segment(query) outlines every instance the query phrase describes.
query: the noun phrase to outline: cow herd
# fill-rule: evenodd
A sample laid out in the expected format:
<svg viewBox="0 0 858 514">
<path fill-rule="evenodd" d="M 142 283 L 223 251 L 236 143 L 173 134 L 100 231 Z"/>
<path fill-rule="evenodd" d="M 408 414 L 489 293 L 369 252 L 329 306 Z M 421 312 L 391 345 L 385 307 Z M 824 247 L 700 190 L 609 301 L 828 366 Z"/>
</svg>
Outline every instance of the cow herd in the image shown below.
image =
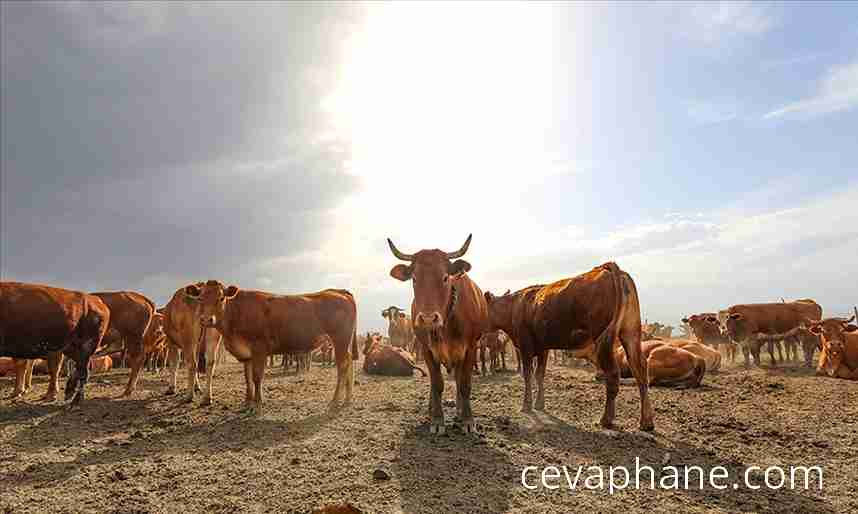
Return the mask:
<svg viewBox="0 0 858 514">
<path fill-rule="evenodd" d="M 50 379 L 45 400 L 55 400 L 63 357 L 74 363 L 65 386 L 65 399 L 80 405 L 94 360 L 120 350 L 131 368 L 123 397 L 134 393 L 143 364 L 167 362 L 172 369 L 167 394 L 176 394 L 180 357 L 187 372 L 187 385 L 183 400 L 190 403 L 200 391 L 204 405 L 213 402 L 213 378 L 221 347 L 244 365 L 247 409 L 260 414 L 264 404 L 263 379 L 274 355 L 282 354 L 284 366 L 293 360 L 299 365 L 313 353 L 336 368 L 337 381 L 330 408 L 351 404 L 355 362 L 362 355 L 364 373 L 410 377 L 415 370 L 430 379 L 429 432 L 440 435 L 447 429 L 442 400 L 445 384 L 444 369 L 455 382 L 456 420 L 466 434 L 476 430 L 471 400 L 473 373 L 487 373 L 486 355 L 492 370 L 506 368 L 506 349 L 513 344 L 524 385 L 521 411 L 545 410 L 545 374 L 551 349 L 591 362 L 606 387 L 606 399 L 600 423 L 605 428 L 613 427 L 620 377 L 633 378 L 639 390 L 641 430 L 650 431 L 655 427 L 648 390 L 651 385 L 699 386 L 706 372 L 718 371 L 723 359 L 735 363 L 737 346 L 742 350 L 745 366 L 761 364 L 761 351 L 765 346 L 773 363 L 797 358 L 801 346 L 805 365 L 810 366 L 818 349 L 817 373 L 858 381 L 858 330 L 849 318 L 823 318 L 821 307 L 812 300 L 732 306 L 725 310 L 690 315 L 682 320 L 696 339 L 671 339 L 669 333 L 648 330 L 642 323 L 635 280 L 611 261 L 580 275 L 497 295 L 484 291 L 467 275 L 472 265 L 463 258 L 472 242 L 470 235 L 461 248 L 452 252 L 426 248 L 411 254 L 401 251 L 388 239 L 389 249 L 400 262 L 389 271 L 392 278 L 412 284 L 413 296 L 410 315 L 395 305 L 381 311 L 388 324 L 389 340 L 371 332 L 358 342 L 355 297 L 348 291 L 334 288 L 308 294 L 286 295 L 244 289 L 212 280 L 187 285 L 176 290 L 167 304 L 159 310 L 146 296 L 128 291 L 87 293 L 22 282 L 0 282 L 0 362 L 10 363 L 16 373 L 15 396 L 25 394 L 35 359 L 43 359 Z M 206 374 L 203 388 L 199 374 Z"/>
</svg>

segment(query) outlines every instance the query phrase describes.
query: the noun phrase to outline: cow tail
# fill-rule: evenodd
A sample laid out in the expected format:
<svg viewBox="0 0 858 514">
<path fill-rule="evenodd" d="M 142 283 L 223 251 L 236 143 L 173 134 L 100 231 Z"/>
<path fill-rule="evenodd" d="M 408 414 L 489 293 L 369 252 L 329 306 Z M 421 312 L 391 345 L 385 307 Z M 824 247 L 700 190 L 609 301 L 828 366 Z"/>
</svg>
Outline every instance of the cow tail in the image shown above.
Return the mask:
<svg viewBox="0 0 858 514">
<path fill-rule="evenodd" d="M 621 271 L 615 262 L 610 262 L 603 265 L 603 269 L 607 270 L 611 276 L 615 294 L 615 304 L 611 321 L 608 326 L 597 341 L 597 354 L 600 367 L 610 366 L 609 361 L 613 359 L 613 350 L 621 329 L 627 303 L 628 291 L 621 282 L 623 279 Z"/>
<path fill-rule="evenodd" d="M 149 320 L 146 325 L 143 332 L 140 337 L 143 338 L 148 332 L 151 325 L 154 320 L 154 317 L 157 311 L 156 305 L 149 298 L 145 297 L 144 298 L 150 310 Z"/>
<path fill-rule="evenodd" d="M 351 344 L 351 352 L 353 361 L 358 360 L 358 349 L 356 329 L 356 325 L 354 326 Z"/>
<path fill-rule="evenodd" d="M 419 371 L 424 378 L 427 377 L 427 373 L 421 368 L 413 364 L 411 364 L 412 368 L 415 370 Z"/>
</svg>

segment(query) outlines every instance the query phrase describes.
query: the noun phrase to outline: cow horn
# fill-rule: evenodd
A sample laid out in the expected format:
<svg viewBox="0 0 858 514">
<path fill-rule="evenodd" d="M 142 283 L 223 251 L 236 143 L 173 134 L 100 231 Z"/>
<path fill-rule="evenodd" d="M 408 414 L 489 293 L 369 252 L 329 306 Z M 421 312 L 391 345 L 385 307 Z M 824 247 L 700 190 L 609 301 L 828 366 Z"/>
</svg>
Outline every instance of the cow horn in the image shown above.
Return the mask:
<svg viewBox="0 0 858 514">
<path fill-rule="evenodd" d="M 401 260 L 405 261 L 409 261 L 409 262 L 414 260 L 414 255 L 410 254 L 406 254 L 398 250 L 393 243 L 389 237 L 387 241 L 391 250 L 395 257 Z"/>
<path fill-rule="evenodd" d="M 464 256 L 467 251 L 470 244 L 472 238 L 472 234 L 469 234 L 464 244 L 458 251 L 446 254 L 448 259 L 456 259 Z"/>
</svg>

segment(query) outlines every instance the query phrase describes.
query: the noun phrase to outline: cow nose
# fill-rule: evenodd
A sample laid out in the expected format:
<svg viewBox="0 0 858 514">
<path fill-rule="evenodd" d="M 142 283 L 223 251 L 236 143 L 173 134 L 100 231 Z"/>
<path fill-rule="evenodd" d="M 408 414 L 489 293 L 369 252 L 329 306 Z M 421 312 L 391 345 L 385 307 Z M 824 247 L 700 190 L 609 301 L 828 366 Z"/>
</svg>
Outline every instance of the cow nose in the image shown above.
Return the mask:
<svg viewBox="0 0 858 514">
<path fill-rule="evenodd" d="M 422 313 L 418 313 L 415 320 L 418 327 L 436 326 L 440 326 L 442 323 L 442 319 L 440 313 L 434 312 L 429 314 L 420 312 Z"/>
<path fill-rule="evenodd" d="M 200 319 L 200 324 L 205 327 L 209 327 L 214 326 L 216 319 L 214 315 L 206 317 L 207 316 L 202 316 Z"/>
</svg>

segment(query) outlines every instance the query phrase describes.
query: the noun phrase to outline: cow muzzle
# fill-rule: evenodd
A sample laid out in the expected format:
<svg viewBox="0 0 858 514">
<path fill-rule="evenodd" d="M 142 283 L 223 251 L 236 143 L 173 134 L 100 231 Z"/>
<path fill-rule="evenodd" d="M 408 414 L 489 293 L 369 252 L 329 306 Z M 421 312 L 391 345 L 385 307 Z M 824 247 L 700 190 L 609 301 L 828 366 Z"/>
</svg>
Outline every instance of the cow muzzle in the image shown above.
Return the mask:
<svg viewBox="0 0 858 514">
<path fill-rule="evenodd" d="M 436 311 L 431 313 L 425 313 L 421 312 L 416 315 L 414 322 L 415 329 L 422 330 L 436 330 L 443 327 L 443 319 L 440 313 Z"/>
<path fill-rule="evenodd" d="M 200 317 L 200 323 L 201 327 L 206 328 L 211 328 L 215 326 L 216 322 L 216 318 L 213 314 L 212 316 L 204 316 Z"/>
</svg>

